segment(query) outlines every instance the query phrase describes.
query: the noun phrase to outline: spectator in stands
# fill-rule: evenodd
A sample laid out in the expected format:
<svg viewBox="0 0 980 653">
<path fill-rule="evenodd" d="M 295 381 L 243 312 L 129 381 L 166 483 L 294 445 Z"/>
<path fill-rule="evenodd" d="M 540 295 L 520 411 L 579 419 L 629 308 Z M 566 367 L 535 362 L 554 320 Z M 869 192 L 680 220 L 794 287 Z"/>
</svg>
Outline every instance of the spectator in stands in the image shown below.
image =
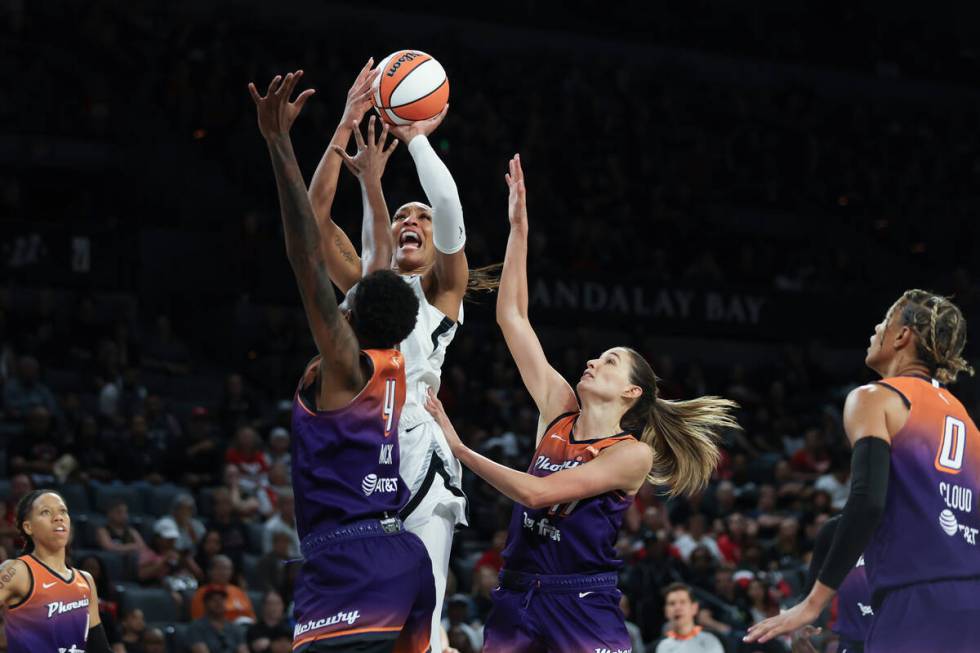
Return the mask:
<svg viewBox="0 0 980 653">
<path fill-rule="evenodd" d="M 284 533 L 290 537 L 290 544 L 289 553 L 290 557 L 299 557 L 300 544 L 295 523 L 295 504 L 292 489 L 284 489 L 279 492 L 277 498 L 277 506 L 275 514 L 264 523 L 263 530 L 263 539 L 262 548 L 264 553 L 269 553 L 272 549 L 272 541 L 275 533 Z"/>
<path fill-rule="evenodd" d="M 724 561 L 733 564 L 737 564 L 741 557 L 741 550 L 748 538 L 749 524 L 741 513 L 736 512 L 728 515 L 724 522 L 724 531 L 717 539 L 718 547 Z"/>
<path fill-rule="evenodd" d="M 287 483 L 289 482 L 288 477 L 288 471 L 291 467 L 290 438 L 289 430 L 281 426 L 276 426 L 270 432 L 268 449 L 266 456 L 270 469 L 279 464 L 284 465 L 287 472 Z"/>
<path fill-rule="evenodd" d="M 790 464 L 799 480 L 812 481 L 829 470 L 831 464 L 831 460 L 823 434 L 819 428 L 812 427 L 806 430 L 804 437 L 804 446 L 791 457 Z"/>
<path fill-rule="evenodd" d="M 64 453 L 63 440 L 56 432 L 51 413 L 48 408 L 40 404 L 36 404 L 26 409 L 25 428 L 22 436 L 11 443 L 8 450 L 10 470 L 14 473 L 28 473 L 36 485 L 40 486 L 56 482 L 55 471 L 55 463 Z"/>
<path fill-rule="evenodd" d="M 469 623 L 471 610 L 469 598 L 462 594 L 453 594 L 446 601 L 447 607 L 446 612 L 447 616 L 443 619 L 442 624 L 447 633 L 455 629 L 461 630 L 466 636 L 473 651 L 478 651 L 482 650 L 483 641 L 482 630 Z"/>
<path fill-rule="evenodd" d="M 187 630 L 186 640 L 190 648 L 190 653 L 249 653 L 241 627 L 227 619 L 225 606 L 228 596 L 226 587 L 221 585 L 207 585 L 199 590 L 200 608 L 197 614 L 192 612 L 193 622 Z"/>
<path fill-rule="evenodd" d="M 193 559 L 193 549 L 178 551 L 177 546 L 181 534 L 173 521 L 158 521 L 154 526 L 154 546 L 145 548 L 139 560 L 138 577 L 142 583 L 160 586 L 170 591 L 177 605 L 183 604 L 182 592 L 195 590 L 205 575 Z"/>
<path fill-rule="evenodd" d="M 195 556 L 195 561 L 201 569 L 209 569 L 215 556 L 223 553 L 223 546 L 221 533 L 217 530 L 209 529 L 202 538 L 198 546 Z"/>
<path fill-rule="evenodd" d="M 147 430 L 149 438 L 159 448 L 165 451 L 170 451 L 171 447 L 178 441 L 182 433 L 180 424 L 174 415 L 165 409 L 163 400 L 159 394 L 149 394 L 144 404 L 144 416 L 147 423 Z"/>
<path fill-rule="evenodd" d="M 124 646 L 125 653 L 144 653 L 143 640 L 146 630 L 145 618 L 142 610 L 138 607 L 134 607 L 124 611 L 121 621 L 121 640 Z"/>
<path fill-rule="evenodd" d="M 99 393 L 99 410 L 101 415 L 112 423 L 122 422 L 127 417 L 142 411 L 147 394 L 147 389 L 140 381 L 138 367 L 127 367 L 122 373 L 106 380 Z"/>
<path fill-rule="evenodd" d="M 632 644 L 632 652 L 642 653 L 645 649 L 641 631 L 638 625 L 630 620 L 631 614 L 629 598 L 623 593 L 620 598 L 619 606 L 623 614 L 625 621 L 625 625 L 630 637 Z"/>
<path fill-rule="evenodd" d="M 246 484 L 242 479 L 239 467 L 233 464 L 226 464 L 224 468 L 223 487 L 228 491 L 233 510 L 236 514 L 244 519 L 249 519 L 256 516 L 268 517 L 272 512 L 272 502 L 268 499 L 268 494 L 259 488 L 258 493 L 251 484 Z"/>
<path fill-rule="evenodd" d="M 176 549 L 183 553 L 189 552 L 193 555 L 197 544 L 206 531 L 202 522 L 195 517 L 196 509 L 196 503 L 192 495 L 186 493 L 182 493 L 173 498 L 170 514 L 160 518 L 156 523 L 154 528 L 159 533 L 161 528 L 165 528 L 168 533 L 178 532 L 176 544 Z"/>
<path fill-rule="evenodd" d="M 756 508 L 748 514 L 758 525 L 758 537 L 765 540 L 774 537 L 783 519 L 783 515 L 776 509 L 776 489 L 771 485 L 766 484 L 759 487 L 757 503 Z"/>
<path fill-rule="evenodd" d="M 688 561 L 693 551 L 700 546 L 704 546 L 716 560 L 721 560 L 722 556 L 715 538 L 706 532 L 706 517 L 699 512 L 690 516 L 687 522 L 687 530 L 675 539 L 674 545 L 680 554 L 683 560 Z"/>
<path fill-rule="evenodd" d="M 724 653 L 724 648 L 718 639 L 695 624 L 695 618 L 699 610 L 699 605 L 690 587 L 680 583 L 675 583 L 666 587 L 663 592 L 665 607 L 665 615 L 670 625 L 670 629 L 656 647 L 656 653 Z"/>
<path fill-rule="evenodd" d="M 148 628 L 144 630 L 141 645 L 142 651 L 137 650 L 137 653 L 166 653 L 166 640 L 163 632 L 158 628 Z M 127 649 L 126 653 L 131 653 Z"/>
<path fill-rule="evenodd" d="M 170 464 L 172 478 L 179 479 L 183 485 L 187 485 L 193 488 L 215 485 L 222 469 L 222 449 L 219 440 L 213 432 L 208 409 L 202 406 L 197 406 L 192 409 L 187 432 L 177 443 L 173 451 L 174 456 Z"/>
<path fill-rule="evenodd" d="M 239 373 L 227 375 L 224 388 L 224 395 L 219 406 L 218 415 L 223 433 L 228 434 L 234 433 L 241 427 L 259 417 L 259 407 L 255 399 L 246 391 L 243 378 Z"/>
<path fill-rule="evenodd" d="M 212 517 L 209 522 L 209 528 L 220 535 L 221 552 L 231 558 L 237 571 L 241 571 L 244 554 L 249 550 L 249 536 L 247 528 L 234 509 L 230 491 L 225 487 L 219 487 L 212 492 Z"/>
<path fill-rule="evenodd" d="M 144 481 L 154 484 L 162 483 L 166 457 L 168 453 L 162 449 L 149 437 L 147 423 L 143 414 L 133 414 L 129 421 L 129 428 L 114 443 L 112 460 L 114 469 L 119 479 L 127 482 Z"/>
<path fill-rule="evenodd" d="M 4 410 L 9 418 L 23 418 L 33 407 L 43 406 L 50 415 L 56 415 L 58 409 L 54 396 L 45 384 L 40 381 L 40 366 L 36 358 L 27 355 L 19 357 L 16 376 L 7 380 L 3 387 Z"/>
<path fill-rule="evenodd" d="M 190 369 L 189 365 L 190 357 L 187 347 L 173 332 L 170 317 L 161 314 L 157 319 L 155 333 L 146 340 L 146 346 L 143 352 L 143 363 L 147 368 L 167 372 L 173 375 L 186 375 Z"/>
<path fill-rule="evenodd" d="M 197 619 L 202 617 L 207 613 L 210 617 L 210 611 L 206 605 L 206 598 L 209 591 L 213 591 L 217 588 L 221 589 L 224 599 L 224 615 L 227 621 L 234 623 L 254 623 L 256 616 L 254 609 L 248 596 L 241 588 L 231 584 L 234 572 L 234 567 L 232 562 L 227 556 L 219 555 L 214 557 L 211 566 L 207 572 L 208 584 L 198 589 L 192 600 L 190 612 L 192 618 Z"/>
<path fill-rule="evenodd" d="M 482 567 L 486 566 L 491 568 L 494 573 L 498 573 L 503 565 L 502 552 L 506 544 L 508 532 L 504 529 L 500 529 L 495 532 L 490 547 L 485 550 L 475 564 L 474 569 L 474 574 L 477 574 Z"/>
<path fill-rule="evenodd" d="M 75 436 L 69 450 L 78 463 L 78 470 L 77 479 L 81 482 L 92 480 L 108 483 L 116 479 L 117 475 L 112 461 L 114 457 L 113 444 L 110 438 L 105 436 L 100 430 L 98 420 L 93 415 L 83 414 L 79 420 L 75 432 Z"/>
<path fill-rule="evenodd" d="M 814 483 L 814 489 L 826 491 L 830 495 L 832 508 L 838 511 L 842 510 L 850 493 L 850 454 L 842 451 L 835 451 L 830 471 L 820 476 Z"/>
<path fill-rule="evenodd" d="M 269 651 L 272 643 L 273 636 L 280 630 L 284 628 L 289 629 L 289 623 L 285 614 L 285 605 L 281 595 L 275 591 L 267 591 L 263 598 L 260 618 L 247 629 L 246 638 L 251 653 L 265 653 Z"/>
<path fill-rule="evenodd" d="M 767 584 L 761 578 L 757 577 L 750 580 L 742 593 L 741 602 L 743 607 L 749 615 L 751 623 L 756 623 L 779 613 L 779 607 Z"/>
<path fill-rule="evenodd" d="M 120 553 L 129 553 L 140 555 L 146 547 L 144 540 L 137 530 L 129 524 L 128 505 L 124 499 L 120 498 L 112 501 L 107 508 L 106 515 L 107 521 L 105 525 L 97 528 L 95 535 L 96 542 L 102 550 Z"/>
<path fill-rule="evenodd" d="M 273 532 L 271 551 L 263 555 L 257 563 L 256 575 L 260 583 L 255 589 L 263 591 L 275 590 L 284 593 L 288 569 L 286 562 L 293 558 L 290 552 L 294 542 L 293 536 L 283 531 Z"/>
<path fill-rule="evenodd" d="M 479 651 L 473 648 L 472 640 L 464 625 L 458 625 L 450 628 L 447 632 L 447 638 L 450 651 L 454 650 L 458 653 L 479 653 Z"/>
<path fill-rule="evenodd" d="M 266 481 L 269 468 L 269 464 L 264 452 L 261 448 L 259 436 L 255 429 L 246 425 L 238 428 L 236 432 L 234 441 L 225 454 L 225 463 L 236 466 L 240 474 L 240 486 L 244 492 L 253 493 Z"/>
<path fill-rule="evenodd" d="M 19 547 L 15 546 L 15 542 L 20 539 L 16 515 L 16 509 L 20 499 L 34 489 L 34 485 L 30 477 L 22 472 L 14 475 L 10 478 L 10 490 L 9 495 L 3 503 L 3 515 L 0 521 L 0 545 L 8 550 L 14 550 Z"/>
<path fill-rule="evenodd" d="M 268 476 L 268 482 L 259 491 L 264 492 L 269 503 L 275 509 L 279 493 L 285 490 L 291 490 L 291 484 L 288 464 L 283 462 L 279 462 L 271 465 Z"/>
<path fill-rule="evenodd" d="M 489 614 L 493 606 L 492 595 L 493 590 L 499 585 L 498 576 L 498 572 L 494 571 L 490 566 L 485 565 L 475 569 L 472 597 L 473 605 L 476 615 L 476 620 L 482 623 L 486 623 Z"/>
<path fill-rule="evenodd" d="M 771 547 L 769 555 L 770 567 L 781 568 L 791 567 L 797 561 L 801 559 L 802 553 L 801 532 L 799 520 L 793 517 L 787 517 L 782 520 L 775 541 Z"/>
</svg>

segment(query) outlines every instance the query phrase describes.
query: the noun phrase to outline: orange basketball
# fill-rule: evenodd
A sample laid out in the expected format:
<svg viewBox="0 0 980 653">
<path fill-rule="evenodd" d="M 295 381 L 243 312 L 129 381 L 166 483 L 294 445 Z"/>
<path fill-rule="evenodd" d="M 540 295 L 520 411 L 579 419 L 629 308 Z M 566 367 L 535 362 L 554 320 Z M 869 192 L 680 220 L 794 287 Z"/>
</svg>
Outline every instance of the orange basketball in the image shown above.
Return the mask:
<svg viewBox="0 0 980 653">
<path fill-rule="evenodd" d="M 388 55 L 378 66 L 380 73 L 375 83 L 374 104 L 384 121 L 396 125 L 405 125 L 415 121 L 431 118 L 439 114 L 447 104 L 449 93 L 449 85 L 447 75 L 441 64 L 429 54 L 415 50 L 401 50 Z"/>
</svg>

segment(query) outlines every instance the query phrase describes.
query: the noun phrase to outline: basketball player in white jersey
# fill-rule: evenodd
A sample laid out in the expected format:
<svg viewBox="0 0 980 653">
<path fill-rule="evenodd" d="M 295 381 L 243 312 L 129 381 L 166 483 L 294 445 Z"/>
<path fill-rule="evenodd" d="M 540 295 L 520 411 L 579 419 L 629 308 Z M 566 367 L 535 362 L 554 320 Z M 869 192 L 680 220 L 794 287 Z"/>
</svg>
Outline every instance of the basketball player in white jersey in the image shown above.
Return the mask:
<svg viewBox="0 0 980 653">
<path fill-rule="evenodd" d="M 466 500 L 461 490 L 461 466 L 452 454 L 440 427 L 423 407 L 428 387 L 438 392 L 445 353 L 463 319 L 462 300 L 468 289 L 481 289 L 493 285 L 477 270 L 471 280 L 464 249 L 465 237 L 462 209 L 454 179 L 426 138 L 444 120 L 446 109 L 435 118 L 389 129 L 401 141 L 406 143 L 415 163 L 422 186 L 432 206 L 415 201 L 399 207 L 390 222 L 379 182 L 391 148 L 384 147 L 389 127 L 385 127 L 379 140 L 375 138 L 374 117 L 369 121 L 367 142 L 359 136 L 358 123 L 371 106 L 372 84 L 378 73 L 369 59 L 349 91 L 344 114 L 312 180 L 309 193 L 316 214 L 330 278 L 346 294 L 363 275 L 382 267 L 392 267 L 413 287 L 420 304 L 415 330 L 400 346 L 406 362 L 407 394 L 399 429 L 401 459 L 400 474 L 413 495 L 401 516 L 407 528 L 423 540 L 432 561 L 437 597 L 432 624 L 432 651 L 444 651 L 440 622 L 454 527 L 466 523 Z M 347 235 L 332 221 L 331 210 L 341 164 L 345 162 L 360 181 L 364 206 L 361 257 L 357 255 Z M 356 135 L 359 151 L 353 158 L 344 151 L 352 134 Z"/>
</svg>

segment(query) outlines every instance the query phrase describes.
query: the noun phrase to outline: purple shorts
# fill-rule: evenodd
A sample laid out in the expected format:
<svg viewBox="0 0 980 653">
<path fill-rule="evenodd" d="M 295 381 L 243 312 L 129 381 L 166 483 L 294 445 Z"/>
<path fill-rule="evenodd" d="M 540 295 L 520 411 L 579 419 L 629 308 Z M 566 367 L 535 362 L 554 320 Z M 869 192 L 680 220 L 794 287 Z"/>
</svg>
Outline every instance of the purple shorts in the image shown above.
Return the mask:
<svg viewBox="0 0 980 653">
<path fill-rule="evenodd" d="M 324 645 L 337 646 L 368 641 L 393 641 L 395 652 L 422 653 L 429 650 L 431 619 L 435 601 L 435 587 L 429 558 L 424 546 L 417 536 L 389 523 L 387 531 L 374 519 L 330 531 L 314 533 L 304 538 L 302 545 L 304 560 L 297 579 L 294 597 L 296 626 L 294 632 L 293 651 Z"/>
<path fill-rule="evenodd" d="M 865 646 L 865 653 L 976 653 L 980 648 L 980 579 L 965 579 L 928 582 L 897 589 L 886 593 L 875 613 Z"/>
<path fill-rule="evenodd" d="M 543 575 L 525 574 L 503 570 L 500 576 L 500 586 L 492 592 L 493 605 L 484 630 L 484 653 L 552 652 L 557 653 L 605 651 L 609 653 L 630 653 L 632 645 L 619 604 L 621 593 L 616 587 L 617 577 L 615 573 L 588 575 Z"/>
</svg>

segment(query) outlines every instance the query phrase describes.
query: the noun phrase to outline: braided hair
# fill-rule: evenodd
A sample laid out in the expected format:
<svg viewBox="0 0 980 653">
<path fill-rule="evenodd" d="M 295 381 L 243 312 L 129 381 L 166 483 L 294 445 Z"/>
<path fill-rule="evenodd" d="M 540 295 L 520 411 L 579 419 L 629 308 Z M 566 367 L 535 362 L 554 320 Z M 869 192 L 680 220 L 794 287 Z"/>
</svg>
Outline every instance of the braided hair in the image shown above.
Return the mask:
<svg viewBox="0 0 980 653">
<path fill-rule="evenodd" d="M 961 372 L 974 376 L 974 369 L 962 356 L 967 337 L 966 321 L 960 309 L 948 298 L 924 290 L 912 289 L 905 292 L 889 312 L 898 316 L 901 325 L 909 327 L 916 335 L 916 355 L 929 369 L 931 375 L 939 381 L 946 384 L 954 383 Z"/>
</svg>

